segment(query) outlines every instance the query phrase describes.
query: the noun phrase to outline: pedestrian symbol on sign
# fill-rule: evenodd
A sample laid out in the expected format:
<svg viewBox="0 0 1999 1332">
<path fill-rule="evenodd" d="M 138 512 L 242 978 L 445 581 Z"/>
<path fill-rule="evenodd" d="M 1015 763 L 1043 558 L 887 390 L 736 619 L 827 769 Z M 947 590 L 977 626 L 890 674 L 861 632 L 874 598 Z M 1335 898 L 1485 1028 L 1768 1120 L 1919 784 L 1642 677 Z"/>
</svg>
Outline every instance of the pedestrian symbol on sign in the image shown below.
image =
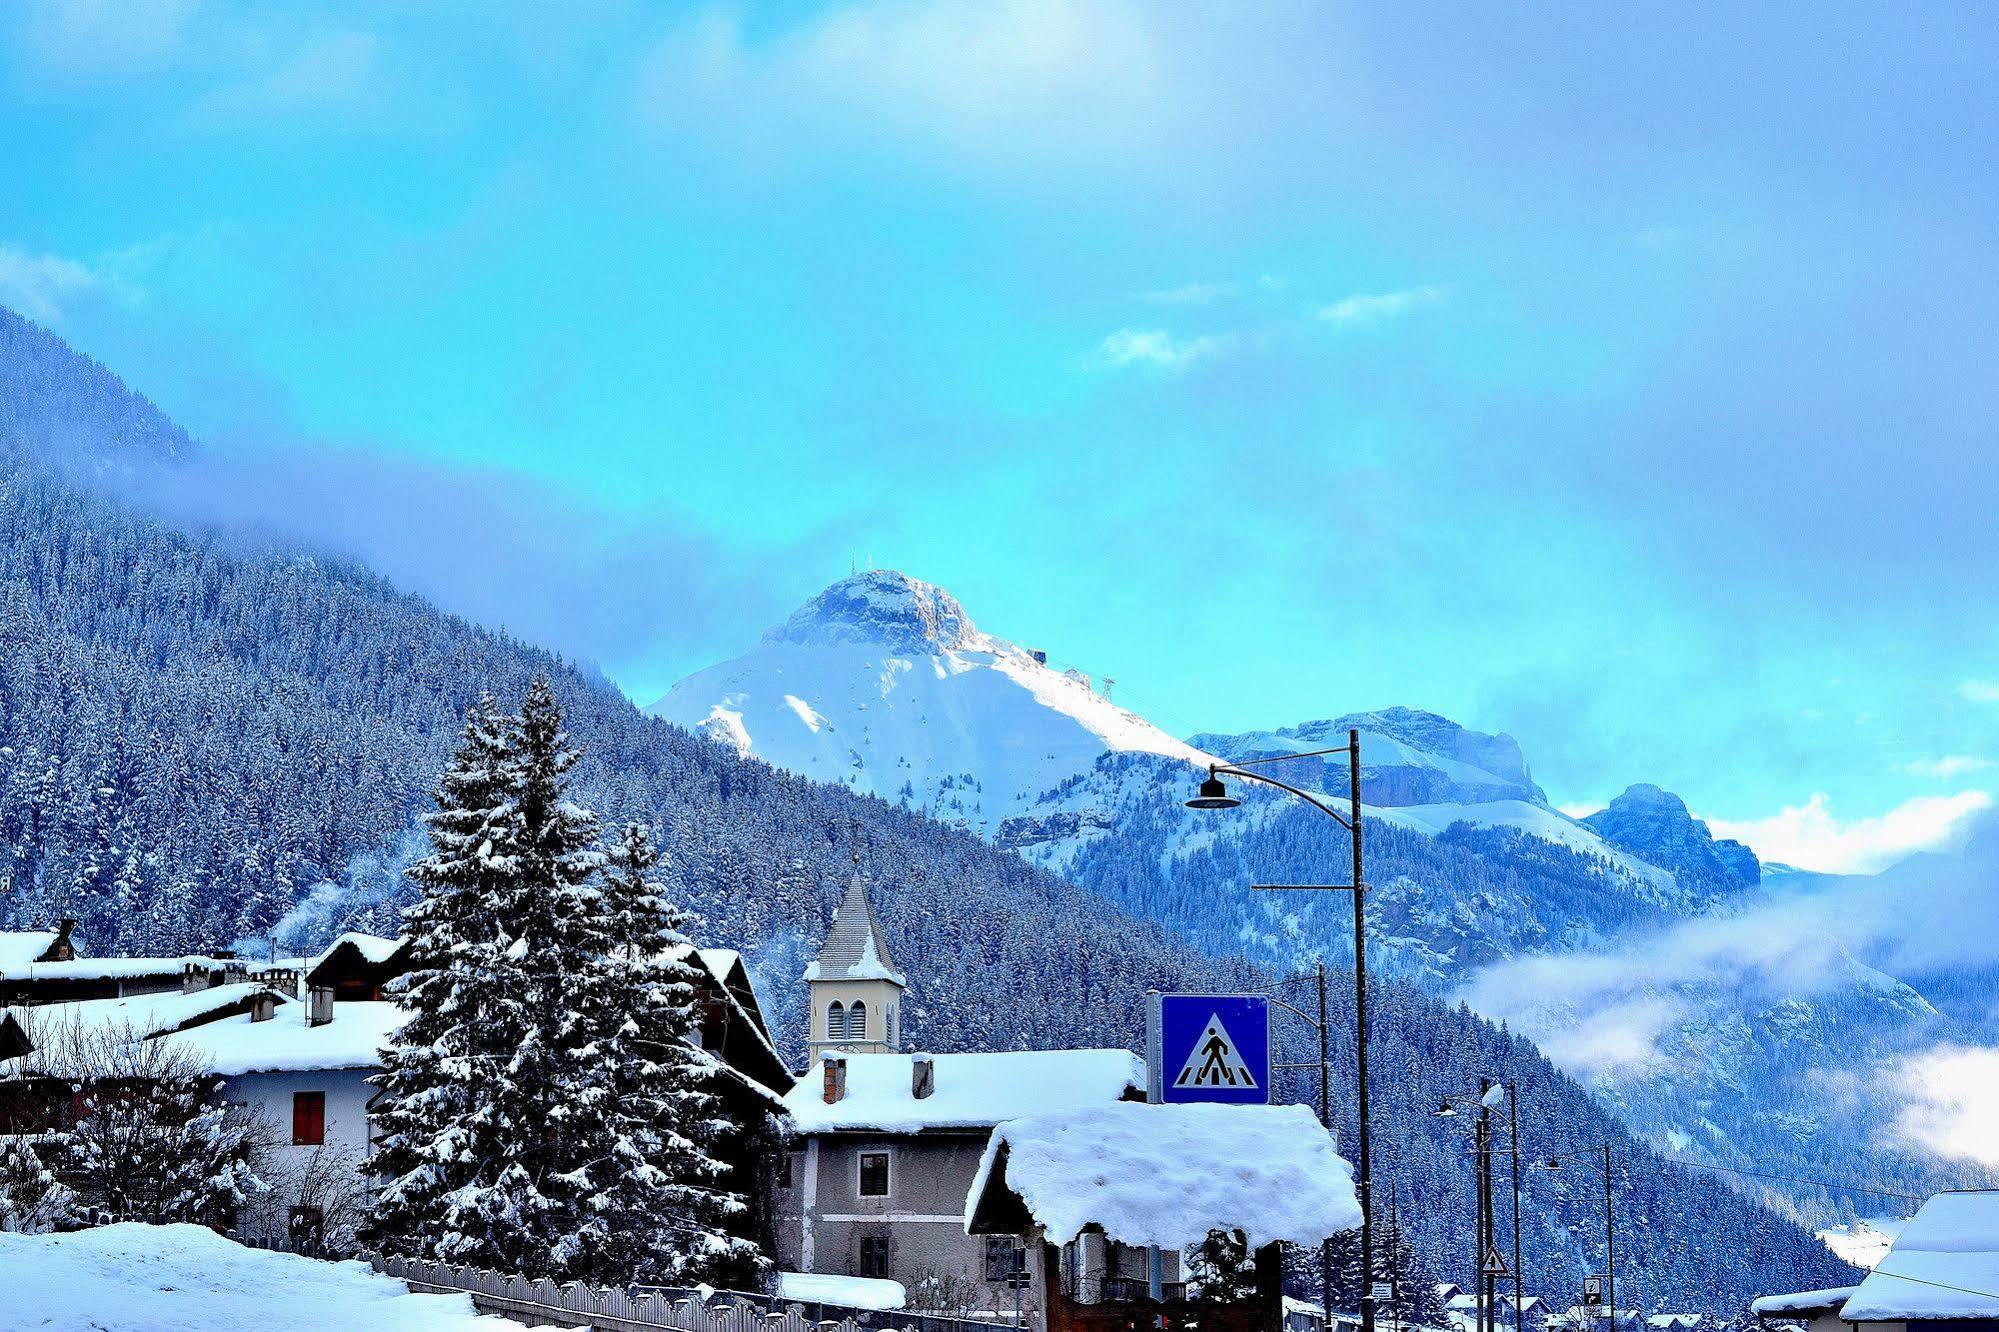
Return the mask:
<svg viewBox="0 0 1999 1332">
<path fill-rule="evenodd" d="M 1218 1015 L 1212 1013 L 1173 1083 L 1174 1088 L 1206 1088 L 1255 1089 L 1258 1083 Z"/>
</svg>

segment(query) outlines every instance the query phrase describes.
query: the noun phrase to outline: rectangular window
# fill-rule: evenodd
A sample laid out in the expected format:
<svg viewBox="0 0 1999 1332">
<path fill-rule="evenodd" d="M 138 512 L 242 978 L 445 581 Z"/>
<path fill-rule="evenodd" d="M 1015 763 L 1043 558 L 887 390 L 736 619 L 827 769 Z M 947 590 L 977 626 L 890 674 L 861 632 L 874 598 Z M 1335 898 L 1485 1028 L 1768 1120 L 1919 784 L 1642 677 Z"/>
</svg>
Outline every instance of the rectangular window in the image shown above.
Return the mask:
<svg viewBox="0 0 1999 1332">
<path fill-rule="evenodd" d="M 891 1240 L 885 1236 L 863 1236 L 860 1242 L 860 1276 L 887 1279 L 891 1273 Z"/>
<path fill-rule="evenodd" d="M 321 1091 L 302 1091 L 293 1094 L 293 1124 L 292 1141 L 294 1145 L 321 1145 L 324 1141 L 325 1109 L 325 1093 Z"/>
<path fill-rule="evenodd" d="M 862 1152 L 859 1156 L 859 1183 L 858 1192 L 860 1197 L 887 1197 L 890 1193 L 890 1153 L 883 1152 Z"/>
<path fill-rule="evenodd" d="M 987 1236 L 985 1246 L 985 1279 L 990 1283 L 1009 1286 L 1025 1284 L 1026 1268 L 1026 1249 L 1019 1239 L 1009 1236 Z"/>
</svg>

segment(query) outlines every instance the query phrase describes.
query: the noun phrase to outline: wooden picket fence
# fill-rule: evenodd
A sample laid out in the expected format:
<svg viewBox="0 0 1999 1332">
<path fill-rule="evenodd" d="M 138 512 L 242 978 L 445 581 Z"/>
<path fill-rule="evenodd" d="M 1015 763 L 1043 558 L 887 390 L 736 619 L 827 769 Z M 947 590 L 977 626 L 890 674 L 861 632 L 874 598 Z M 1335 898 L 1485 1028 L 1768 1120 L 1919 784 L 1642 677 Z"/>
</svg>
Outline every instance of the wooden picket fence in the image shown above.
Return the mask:
<svg viewBox="0 0 1999 1332">
<path fill-rule="evenodd" d="M 895 1312 L 872 1314 L 853 1310 L 840 1319 L 809 1320 L 802 1304 L 788 1304 L 781 1310 L 761 1308 L 748 1297 L 720 1291 L 706 1301 L 692 1292 L 634 1291 L 503 1275 L 471 1267 L 368 1253 L 367 1261 L 379 1272 L 402 1281 L 419 1293 L 467 1293 L 480 1312 L 503 1315 L 530 1325 L 585 1326 L 605 1332 L 851 1332 L 1014 1332 L 1005 1325 Z"/>
</svg>

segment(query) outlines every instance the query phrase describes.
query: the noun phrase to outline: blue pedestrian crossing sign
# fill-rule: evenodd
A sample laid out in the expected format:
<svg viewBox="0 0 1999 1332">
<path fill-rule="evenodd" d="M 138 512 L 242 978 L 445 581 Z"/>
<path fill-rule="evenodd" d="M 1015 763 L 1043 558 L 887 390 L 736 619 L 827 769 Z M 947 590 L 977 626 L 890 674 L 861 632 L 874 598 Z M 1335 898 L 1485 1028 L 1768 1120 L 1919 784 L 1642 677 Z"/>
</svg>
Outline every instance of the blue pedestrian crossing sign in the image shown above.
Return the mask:
<svg viewBox="0 0 1999 1332">
<path fill-rule="evenodd" d="M 1203 1102 L 1264 1104 L 1270 1100 L 1270 1052 L 1268 999 L 1260 995 L 1153 995 L 1148 1046 L 1152 1100 L 1170 1103 Z"/>
</svg>

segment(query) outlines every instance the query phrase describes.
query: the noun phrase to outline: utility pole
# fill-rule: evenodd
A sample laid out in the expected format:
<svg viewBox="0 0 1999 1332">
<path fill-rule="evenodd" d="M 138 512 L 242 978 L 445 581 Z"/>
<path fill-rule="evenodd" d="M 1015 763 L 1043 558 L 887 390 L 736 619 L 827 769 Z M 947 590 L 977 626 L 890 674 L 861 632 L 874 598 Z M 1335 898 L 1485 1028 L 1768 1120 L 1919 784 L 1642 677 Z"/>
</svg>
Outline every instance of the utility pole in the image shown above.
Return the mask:
<svg viewBox="0 0 1999 1332">
<path fill-rule="evenodd" d="M 1618 1332 L 1618 1312 L 1615 1289 L 1615 1259 L 1612 1178 L 1612 1151 L 1610 1142 L 1606 1140 L 1603 1145 L 1605 1218 L 1607 1254 L 1607 1299 L 1609 1306 L 1610 1332 Z"/>
<path fill-rule="evenodd" d="M 1317 1031 L 1319 1047 L 1319 1116 L 1322 1127 L 1331 1132 L 1329 1108 L 1329 1065 L 1326 967 L 1322 956 L 1316 965 Z M 1326 1329 L 1331 1329 L 1333 1284 L 1331 1242 L 1330 1237 L 1322 1239 L 1320 1256 L 1322 1307 Z M 1366 1279 L 1371 1281 L 1372 1273 L 1368 1272 Z"/>
<path fill-rule="evenodd" d="M 1491 1136 L 1490 1109 L 1486 1099 L 1492 1085 L 1490 1078 L 1480 1075 L 1480 1095 L 1475 1147 L 1478 1171 L 1477 1190 L 1477 1256 L 1479 1320 L 1479 1332 L 1495 1332 L 1494 1292 L 1496 1283 L 1487 1266 L 1487 1256 L 1493 1249 L 1494 1212 L 1491 1184 Z"/>
<path fill-rule="evenodd" d="M 1522 1305 L 1524 1298 L 1524 1276 L 1522 1265 L 1520 1206 L 1521 1198 L 1517 1083 L 1510 1079 L 1506 1083 L 1508 1095 L 1512 1169 L 1513 1288 L 1515 1303 L 1515 1332 L 1524 1332 Z"/>
<path fill-rule="evenodd" d="M 1372 1289 L 1373 1251 L 1371 1192 L 1372 1183 L 1369 1102 L 1367 989 L 1365 911 L 1366 888 L 1363 870 L 1363 823 L 1361 801 L 1361 760 L 1358 728 L 1349 729 L 1349 770 L 1350 781 L 1349 824 L 1352 859 L 1352 893 L 1354 928 L 1357 1055 L 1356 1059 L 1359 1154 L 1358 1200 L 1361 1208 L 1361 1251 L 1364 1276 L 1361 1302 L 1362 1332 L 1376 1332 L 1376 1312 Z"/>
</svg>

